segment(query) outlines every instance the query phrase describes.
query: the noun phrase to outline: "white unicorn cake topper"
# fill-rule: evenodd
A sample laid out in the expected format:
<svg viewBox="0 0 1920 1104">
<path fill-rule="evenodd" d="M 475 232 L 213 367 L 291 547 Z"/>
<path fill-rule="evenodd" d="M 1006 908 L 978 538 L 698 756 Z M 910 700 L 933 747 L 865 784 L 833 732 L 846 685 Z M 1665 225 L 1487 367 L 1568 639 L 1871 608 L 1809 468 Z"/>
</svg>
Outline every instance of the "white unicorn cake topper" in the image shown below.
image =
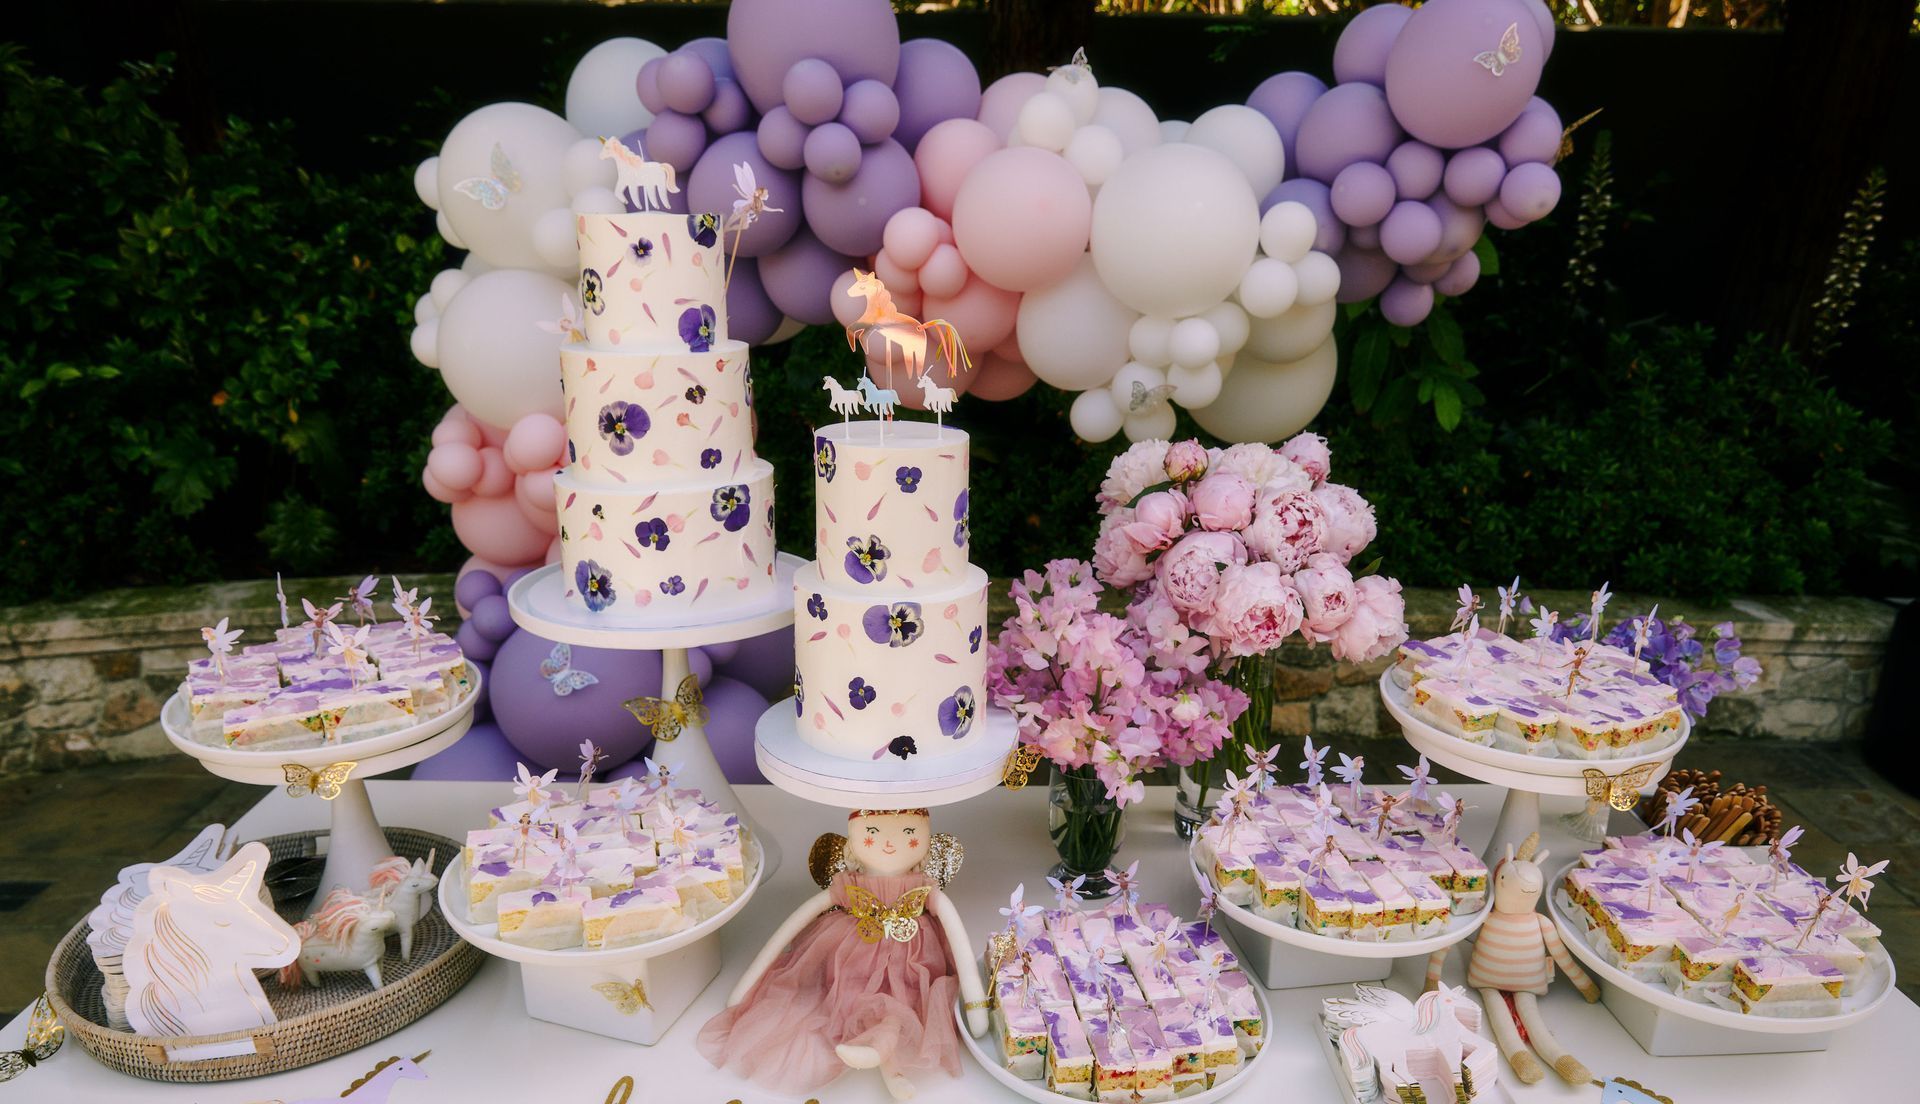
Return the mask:
<svg viewBox="0 0 1920 1104">
<path fill-rule="evenodd" d="M 615 160 L 617 173 L 614 193 L 638 211 L 657 210 L 666 211 L 670 204 L 669 195 L 680 191 L 675 179 L 675 170 L 670 163 L 647 161 L 640 149 L 629 149 L 618 137 L 602 138 L 601 160 Z"/>
</svg>

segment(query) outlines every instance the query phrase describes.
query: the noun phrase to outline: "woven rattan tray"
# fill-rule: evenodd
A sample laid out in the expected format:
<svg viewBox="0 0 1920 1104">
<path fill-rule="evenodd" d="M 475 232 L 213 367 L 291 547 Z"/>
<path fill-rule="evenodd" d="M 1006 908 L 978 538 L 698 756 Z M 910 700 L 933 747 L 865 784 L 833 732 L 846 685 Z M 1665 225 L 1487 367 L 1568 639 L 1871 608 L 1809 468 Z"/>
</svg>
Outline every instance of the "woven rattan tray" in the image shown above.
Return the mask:
<svg viewBox="0 0 1920 1104">
<path fill-rule="evenodd" d="M 46 985 L 53 1008 L 69 1035 L 100 1062 L 116 1070 L 156 1081 L 209 1083 L 277 1073 L 303 1067 L 376 1042 L 415 1021 L 457 992 L 474 974 L 486 956 L 454 934 L 436 905 L 416 923 L 413 962 L 403 964 L 392 948 L 380 966 L 386 984 L 376 992 L 358 971 L 325 974 L 322 985 L 289 992 L 270 979 L 263 986 L 280 1022 L 270 1026 L 217 1035 L 166 1038 L 140 1035 L 107 1027 L 100 976 L 85 941 L 89 928 L 83 920 L 61 940 L 47 968 Z M 436 851 L 435 874 L 442 874 L 461 844 L 431 833 L 391 827 L 384 832 L 395 855 L 414 860 Z M 322 832 L 306 832 L 263 839 L 274 862 L 314 856 Z M 186 1060 L 168 1051 L 251 1040 L 252 1053 Z M 290 920 L 300 919 L 306 899 L 276 900 L 277 910 Z"/>
</svg>

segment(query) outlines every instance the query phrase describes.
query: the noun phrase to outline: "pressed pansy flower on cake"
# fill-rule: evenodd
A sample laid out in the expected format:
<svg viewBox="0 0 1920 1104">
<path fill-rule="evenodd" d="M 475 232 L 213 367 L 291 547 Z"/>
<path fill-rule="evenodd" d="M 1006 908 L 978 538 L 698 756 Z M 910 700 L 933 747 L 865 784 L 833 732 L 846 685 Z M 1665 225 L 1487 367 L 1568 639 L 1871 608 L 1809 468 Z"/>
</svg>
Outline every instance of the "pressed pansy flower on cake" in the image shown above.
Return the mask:
<svg viewBox="0 0 1920 1104">
<path fill-rule="evenodd" d="M 877 690 L 862 677 L 856 677 L 849 681 L 849 703 L 856 710 L 863 710 L 876 699 Z"/>
<path fill-rule="evenodd" d="M 810 615 L 819 620 L 827 620 L 828 612 L 822 593 L 814 592 L 810 596 L 806 606 L 807 611 Z"/>
<path fill-rule="evenodd" d="M 945 735 L 955 739 L 964 738 L 970 731 L 976 711 L 976 699 L 972 688 L 963 685 L 942 701 L 937 711 L 940 728 Z"/>
<path fill-rule="evenodd" d="M 668 523 L 662 518 L 656 517 L 640 521 L 635 528 L 636 539 L 641 547 L 662 551 L 667 549 L 671 541 Z"/>
<path fill-rule="evenodd" d="M 611 574 L 590 558 L 577 563 L 575 573 L 575 585 L 589 611 L 599 612 L 613 605 L 617 596 L 614 589 Z"/>
<path fill-rule="evenodd" d="M 716 319 L 713 308 L 705 304 L 686 308 L 678 320 L 679 335 L 691 352 L 705 352 L 712 349 Z"/>
<path fill-rule="evenodd" d="M 687 219 L 688 233 L 697 246 L 706 247 L 712 246 L 717 242 L 718 221 L 717 216 L 711 213 L 688 214 Z"/>
<path fill-rule="evenodd" d="M 903 466 L 896 469 L 895 478 L 896 483 L 904 493 L 912 494 L 917 490 L 923 474 L 919 467 Z"/>
<path fill-rule="evenodd" d="M 804 680 L 801 672 L 796 662 L 793 680 L 793 690 L 796 716 L 803 716 L 805 708 L 805 691 Z"/>
<path fill-rule="evenodd" d="M 599 432 L 608 443 L 611 450 L 616 456 L 626 456 L 632 452 L 636 441 L 646 435 L 651 427 L 650 415 L 639 404 L 623 401 L 617 401 L 601 407 L 598 423 Z"/>
<path fill-rule="evenodd" d="M 969 536 L 969 519 L 970 499 L 968 491 L 962 490 L 957 497 L 953 509 L 953 516 L 956 522 L 954 533 L 954 542 L 957 547 L 963 547 L 967 544 Z"/>
<path fill-rule="evenodd" d="M 675 596 L 684 592 L 685 586 L 682 576 L 674 575 L 660 582 L 659 588 L 664 595 Z"/>
<path fill-rule="evenodd" d="M 606 304 L 603 294 L 603 280 L 598 272 L 590 268 L 583 269 L 580 278 L 580 297 L 583 308 L 595 315 L 602 315 L 606 309 Z"/>
<path fill-rule="evenodd" d="M 692 405 L 699 405 L 703 403 L 708 393 L 706 386 L 699 384 L 695 384 L 688 387 L 685 391 L 685 397 Z"/>
<path fill-rule="evenodd" d="M 710 511 L 712 518 L 721 522 L 725 531 L 736 532 L 746 525 L 750 516 L 750 494 L 747 485 L 729 485 L 714 490 Z"/>
<path fill-rule="evenodd" d="M 912 602 L 901 602 L 888 605 L 872 605 L 863 613 L 862 626 L 868 638 L 875 643 L 885 643 L 890 647 L 906 647 L 918 640 L 925 628 L 920 604 Z"/>
<path fill-rule="evenodd" d="M 873 758 L 878 759 L 885 754 L 892 754 L 903 760 L 917 753 L 917 747 L 912 737 L 907 735 L 902 735 L 896 737 L 884 748 L 874 754 Z"/>
<path fill-rule="evenodd" d="M 857 537 L 848 537 L 847 544 L 849 550 L 844 560 L 844 568 L 849 577 L 859 583 L 866 584 L 884 580 L 887 575 L 887 561 L 891 553 L 877 535 L 873 535 L 863 542 Z"/>
<path fill-rule="evenodd" d="M 628 248 L 633 259 L 638 263 L 644 264 L 650 261 L 655 247 L 649 238 L 637 236 L 630 244 Z"/>
<path fill-rule="evenodd" d="M 833 442 L 824 436 L 816 436 L 815 456 L 814 460 L 817 477 L 828 483 L 832 482 L 837 472 L 837 451 Z"/>
<path fill-rule="evenodd" d="M 711 469 L 717 467 L 723 460 L 721 449 L 708 447 L 701 452 L 700 462 L 702 469 Z"/>
</svg>

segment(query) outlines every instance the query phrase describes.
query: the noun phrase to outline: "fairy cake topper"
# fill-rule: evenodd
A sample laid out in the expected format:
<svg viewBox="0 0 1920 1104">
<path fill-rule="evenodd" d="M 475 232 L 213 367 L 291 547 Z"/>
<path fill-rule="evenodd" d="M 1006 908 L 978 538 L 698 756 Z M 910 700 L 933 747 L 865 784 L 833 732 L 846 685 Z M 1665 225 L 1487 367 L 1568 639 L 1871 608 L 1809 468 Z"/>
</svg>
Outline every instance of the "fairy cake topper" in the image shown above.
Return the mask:
<svg viewBox="0 0 1920 1104">
<path fill-rule="evenodd" d="M 368 661 L 368 638 L 372 626 L 364 625 L 355 630 L 344 630 L 337 624 L 329 624 L 326 629 L 329 642 L 328 654 L 338 656 L 352 683 L 357 686 L 361 684 Z"/>
<path fill-rule="evenodd" d="M 230 654 L 237 639 L 244 633 L 244 629 L 228 629 L 229 618 L 223 617 L 215 626 L 201 628 L 201 634 L 213 659 L 218 676 L 223 685 L 226 677 L 225 656 Z"/>
<path fill-rule="evenodd" d="M 1497 633 L 1504 635 L 1508 621 L 1513 618 L 1516 612 L 1527 612 L 1531 604 L 1520 592 L 1520 578 L 1516 575 L 1509 586 L 1496 587 L 1499 615 Z"/>
<path fill-rule="evenodd" d="M 1482 607 L 1482 601 L 1467 584 L 1462 584 L 1457 591 L 1459 603 L 1449 630 L 1456 633 L 1468 629 L 1471 620 Z"/>
<path fill-rule="evenodd" d="M 316 656 L 322 655 L 326 628 L 331 621 L 339 616 L 344 607 L 340 602 L 324 607 L 317 606 L 308 599 L 302 598 L 302 606 L 308 620 L 300 627 L 310 630 L 312 645 L 312 654 Z"/>
<path fill-rule="evenodd" d="M 637 212 L 652 210 L 667 211 L 670 206 L 669 195 L 680 192 L 675 179 L 675 170 L 671 164 L 646 160 L 642 149 L 629 149 L 618 137 L 604 137 L 599 159 L 615 161 L 617 177 L 613 192 Z"/>
<path fill-rule="evenodd" d="M 559 335 L 567 342 L 572 343 L 584 342 L 586 338 L 581 326 L 581 312 L 571 293 L 563 290 L 560 295 L 559 304 L 559 313 L 555 319 L 536 321 L 535 325 L 542 331 Z"/>
<path fill-rule="evenodd" d="M 1599 629 L 1603 613 L 1612 598 L 1608 583 L 1603 581 L 1600 587 L 1591 593 L 1588 632 L 1590 641 L 1597 642 L 1599 638 Z"/>
<path fill-rule="evenodd" d="M 590 740 L 582 740 L 579 747 L 581 767 L 576 799 L 584 802 L 596 770 L 600 763 L 606 758 L 606 754 Z"/>
<path fill-rule="evenodd" d="M 763 213 L 782 213 L 785 209 L 771 206 L 769 189 L 758 183 L 753 166 L 745 161 L 733 164 L 735 200 L 723 224 L 723 233 L 731 229 L 734 236 L 733 246 L 729 249 L 723 283 L 723 298 L 726 289 L 730 288 L 731 276 L 738 257 L 741 238 Z"/>
<path fill-rule="evenodd" d="M 280 573 L 276 571 L 276 596 L 280 621 L 280 625 L 282 629 L 288 628 L 290 623 L 288 605 Z"/>
<path fill-rule="evenodd" d="M 1305 757 L 1299 765 L 1302 770 L 1306 772 L 1305 784 L 1311 789 L 1321 786 L 1323 777 L 1324 761 L 1329 749 L 1325 747 L 1317 748 L 1313 745 L 1310 735 L 1303 740 L 1303 753 Z"/>
<path fill-rule="evenodd" d="M 353 612 L 359 624 L 378 623 L 377 614 L 373 606 L 372 597 L 377 586 L 377 577 L 369 574 L 338 600 Z"/>
<path fill-rule="evenodd" d="M 1649 612 L 1635 622 L 1633 634 L 1633 650 L 1634 670 L 1638 671 L 1642 653 L 1648 641 L 1651 626 L 1657 616 L 1659 603 L 1655 603 Z"/>
</svg>

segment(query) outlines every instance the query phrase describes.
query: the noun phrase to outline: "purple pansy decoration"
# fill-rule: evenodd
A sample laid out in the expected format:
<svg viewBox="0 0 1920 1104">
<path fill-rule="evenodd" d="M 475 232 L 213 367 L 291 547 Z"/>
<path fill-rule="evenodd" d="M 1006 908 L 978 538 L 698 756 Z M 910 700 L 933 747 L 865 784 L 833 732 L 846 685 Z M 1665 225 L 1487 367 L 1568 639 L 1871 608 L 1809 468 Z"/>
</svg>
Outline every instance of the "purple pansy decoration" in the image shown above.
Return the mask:
<svg viewBox="0 0 1920 1104">
<path fill-rule="evenodd" d="M 675 596 L 684 592 L 686 586 L 681 576 L 673 575 L 659 583 L 659 589 L 664 595 Z"/>
<path fill-rule="evenodd" d="M 636 236 L 628 248 L 631 255 L 636 262 L 644 264 L 650 260 L 655 248 L 651 240 L 645 237 Z"/>
<path fill-rule="evenodd" d="M 969 634 L 968 641 L 970 654 L 977 653 L 982 641 L 983 632 L 982 627 L 976 626 Z"/>
<path fill-rule="evenodd" d="M 854 581 L 864 584 L 884 580 L 887 574 L 887 560 L 891 554 L 876 534 L 863 543 L 858 537 L 847 537 L 848 552 L 844 560 L 845 571 Z"/>
<path fill-rule="evenodd" d="M 806 606 L 807 611 L 810 615 L 819 620 L 826 620 L 828 616 L 827 608 L 822 594 L 816 592 L 811 594 Z"/>
<path fill-rule="evenodd" d="M 910 494 L 916 491 L 922 476 L 921 468 L 909 466 L 903 466 L 896 469 L 895 479 L 902 492 Z"/>
<path fill-rule="evenodd" d="M 973 690 L 967 686 L 962 686 L 941 702 L 937 711 L 940 728 L 945 735 L 955 739 L 964 738 L 970 731 L 976 711 L 976 700 Z"/>
<path fill-rule="evenodd" d="M 824 437 L 816 437 L 815 466 L 817 476 L 828 483 L 832 482 L 837 472 L 837 451 L 832 441 Z"/>
<path fill-rule="evenodd" d="M 585 310 L 595 315 L 603 314 L 607 306 L 602 293 L 603 287 L 602 278 L 598 272 L 590 268 L 582 270 L 579 283 L 581 302 Z"/>
<path fill-rule="evenodd" d="M 702 469 L 711 469 L 716 467 L 722 462 L 722 452 L 717 448 L 706 448 L 701 452 L 700 462 Z"/>
<path fill-rule="evenodd" d="M 567 440 L 567 453 L 569 463 L 577 463 L 577 452 L 574 441 L 569 437 Z"/>
<path fill-rule="evenodd" d="M 796 716 L 803 716 L 805 705 L 804 678 L 796 664 L 793 681 L 794 699 Z"/>
<path fill-rule="evenodd" d="M 543 890 L 539 890 L 534 893 L 530 899 L 532 904 L 536 905 L 548 903 L 554 903 L 558 900 L 557 895 L 549 891 Z"/>
<path fill-rule="evenodd" d="M 664 518 L 645 519 L 636 525 L 635 532 L 636 539 L 641 547 L 651 548 L 657 551 L 664 551 L 670 544 L 670 535 L 668 526 Z"/>
<path fill-rule="evenodd" d="M 715 324 L 715 313 L 711 307 L 704 304 L 688 308 L 680 315 L 678 327 L 680 336 L 691 352 L 705 352 L 712 348 Z"/>
<path fill-rule="evenodd" d="M 855 677 L 849 683 L 849 703 L 855 710 L 862 710 L 874 701 L 876 696 L 876 690 L 861 677 Z"/>
<path fill-rule="evenodd" d="M 694 405 L 701 405 L 707 396 L 707 388 L 703 385 L 697 383 L 688 387 L 684 393 L 687 400 Z"/>
<path fill-rule="evenodd" d="M 711 213 L 699 213 L 687 215 L 688 233 L 695 243 L 702 247 L 710 247 L 717 241 L 718 221 L 717 216 Z"/>
<path fill-rule="evenodd" d="M 641 405 L 624 401 L 616 401 L 602 407 L 598 420 L 599 433 L 608 441 L 611 450 L 615 455 L 624 456 L 632 452 L 636 441 L 646 435 L 650 429 L 650 417 Z"/>
<path fill-rule="evenodd" d="M 953 516 L 956 523 L 954 531 L 954 542 L 957 547 L 965 547 L 969 537 L 969 511 L 970 499 L 968 490 L 962 490 L 957 497 L 953 509 Z"/>
<path fill-rule="evenodd" d="M 750 409 L 754 406 L 754 392 L 752 372 L 750 367 L 743 368 L 744 400 L 746 406 Z"/>
<path fill-rule="evenodd" d="M 888 605 L 873 605 L 866 610 L 862 618 L 863 628 L 868 638 L 875 643 L 884 643 L 893 648 L 909 646 L 920 637 L 925 628 L 920 604 L 912 602 L 901 602 Z"/>
<path fill-rule="evenodd" d="M 884 753 L 890 753 L 904 760 L 917 753 L 917 747 L 912 737 L 907 735 L 901 735 L 893 739 L 884 750 Z M 879 758 L 879 754 L 875 754 L 874 758 Z"/>
<path fill-rule="evenodd" d="M 733 532 L 740 530 L 747 524 L 750 514 L 750 495 L 747 485 L 728 485 L 714 490 L 709 512 L 715 520 L 720 521 L 726 531 Z"/>
<path fill-rule="evenodd" d="M 611 575 L 593 560 L 587 559 L 576 564 L 575 579 L 576 588 L 590 612 L 598 612 L 610 607 L 617 600 Z"/>
<path fill-rule="evenodd" d="M 495 861 L 480 863 L 476 869 L 481 873 L 491 877 L 504 877 L 511 872 L 511 865 L 504 861 Z"/>
</svg>

